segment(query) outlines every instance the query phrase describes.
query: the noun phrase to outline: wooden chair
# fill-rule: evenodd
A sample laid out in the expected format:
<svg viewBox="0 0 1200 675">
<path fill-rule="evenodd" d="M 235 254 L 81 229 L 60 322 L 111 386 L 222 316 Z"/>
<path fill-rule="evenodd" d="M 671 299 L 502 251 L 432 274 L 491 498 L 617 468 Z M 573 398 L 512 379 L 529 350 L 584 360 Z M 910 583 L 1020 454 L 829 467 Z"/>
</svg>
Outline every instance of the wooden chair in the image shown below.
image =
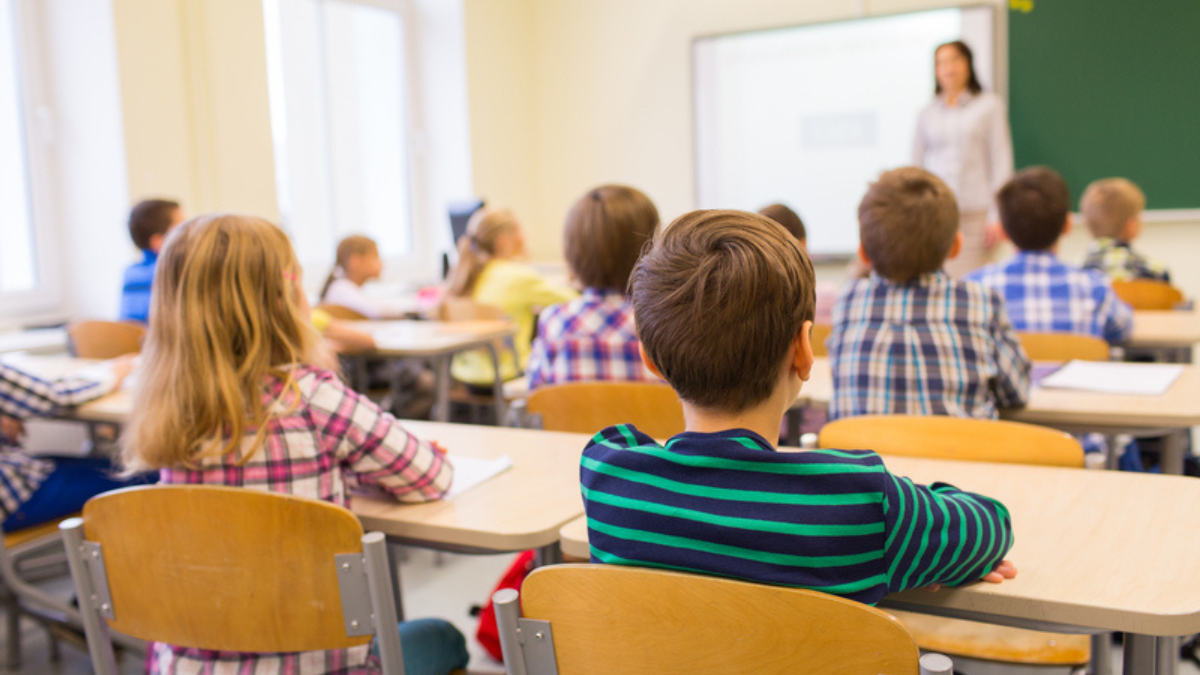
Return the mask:
<svg viewBox="0 0 1200 675">
<path fill-rule="evenodd" d="M 90 359 L 109 359 L 128 354 L 139 353 L 146 333 L 144 325 L 132 322 L 118 322 L 94 320 L 72 322 L 68 327 L 69 344 L 73 355 L 79 358 Z"/>
<path fill-rule="evenodd" d="M 357 311 L 348 307 L 342 305 L 326 303 L 316 305 L 315 309 L 321 310 L 327 313 L 331 317 L 338 320 L 355 321 L 367 320 L 369 318 Z"/>
<path fill-rule="evenodd" d="M 1026 353 L 1032 361 L 1067 361 L 1071 360 L 1104 361 L 1110 360 L 1110 346 L 1103 339 L 1090 335 L 1071 333 L 1037 332 L 1018 332 L 1017 334 Z"/>
<path fill-rule="evenodd" d="M 839 449 L 872 449 L 880 454 L 958 460 L 1082 468 L 1084 464 L 1083 448 L 1075 438 L 1061 431 L 1015 422 L 931 416 L 880 415 L 844 418 L 826 425 L 819 434 L 819 447 Z M 921 648 L 964 657 L 1033 665 L 1082 665 L 1090 661 L 1089 636 L 1050 633 L 892 611 L 914 637 Z"/>
<path fill-rule="evenodd" d="M 509 675 L 542 675 L 551 671 L 567 675 L 694 673 L 712 675 L 759 673 L 918 674 L 918 651 L 912 638 L 894 618 L 868 605 L 817 592 L 720 578 L 625 566 L 580 564 L 542 567 L 526 578 L 519 593 L 509 588 L 493 594 L 506 670 Z"/>
<path fill-rule="evenodd" d="M 1166 282 L 1144 279 L 1126 281 L 1113 281 L 1112 286 L 1115 293 L 1135 310 L 1169 310 L 1174 309 L 1184 301 L 1183 292 Z"/>
<path fill-rule="evenodd" d="M 640 430 L 655 438 L 666 439 L 685 430 L 682 405 L 677 395 L 668 385 L 642 382 L 579 382 L 541 387 L 532 392 L 526 403 L 526 414 L 541 416 L 543 430 L 594 433 L 613 424 L 632 423 Z"/>
<path fill-rule="evenodd" d="M 507 315 L 501 308 L 481 303 L 466 297 L 446 297 L 437 307 L 434 314 L 437 320 L 452 323 L 463 323 L 475 321 L 488 321 L 507 320 Z M 464 385 L 457 383 L 450 390 L 451 403 L 469 407 L 472 421 L 476 420 L 477 411 L 489 408 L 494 409 L 495 424 L 503 423 L 507 407 L 503 394 L 503 381 L 497 377 L 491 394 L 483 394 L 472 391 Z M 498 342 L 492 346 L 493 363 L 498 374 L 503 353 L 510 353 L 519 373 L 522 369 L 512 337 Z"/>
<path fill-rule="evenodd" d="M 81 518 L 70 519 L 61 526 L 95 673 L 108 675 L 116 672 L 108 628 L 137 638 L 202 649 L 259 652 L 288 652 L 336 649 L 368 644 L 376 636 L 385 675 L 403 674 L 393 581 L 382 533 L 364 534 L 358 519 L 347 509 L 321 501 L 243 488 L 171 485 L 130 488 L 104 494 L 87 501 Z"/>
<path fill-rule="evenodd" d="M 825 324 L 814 324 L 812 329 L 811 338 L 812 349 L 814 357 L 823 357 L 828 356 L 828 350 L 826 345 L 826 341 L 831 333 L 832 326 Z"/>
</svg>

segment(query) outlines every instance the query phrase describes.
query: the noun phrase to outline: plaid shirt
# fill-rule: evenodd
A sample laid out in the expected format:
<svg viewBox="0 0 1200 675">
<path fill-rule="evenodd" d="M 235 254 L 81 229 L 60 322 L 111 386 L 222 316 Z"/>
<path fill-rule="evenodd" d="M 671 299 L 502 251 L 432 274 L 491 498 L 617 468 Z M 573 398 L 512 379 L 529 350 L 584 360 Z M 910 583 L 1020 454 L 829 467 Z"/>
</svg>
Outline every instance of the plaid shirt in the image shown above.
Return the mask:
<svg viewBox="0 0 1200 675">
<path fill-rule="evenodd" d="M 976 281 L 1001 294 L 1015 330 L 1030 332 L 1066 332 L 1087 334 L 1103 338 L 1112 345 L 1129 340 L 1133 326 L 1132 308 L 1117 297 L 1107 279 L 1099 272 L 1077 268 L 1062 262 L 1052 253 L 1021 251 L 1008 263 L 991 265 L 970 274 L 967 279 Z"/>
<path fill-rule="evenodd" d="M 449 489 L 453 473 L 451 465 L 434 448 L 405 431 L 390 414 L 383 412 L 369 399 L 347 388 L 329 371 L 303 366 L 292 371 L 300 390 L 300 401 L 290 400 L 278 378 L 269 380 L 263 401 L 275 412 L 260 448 L 244 462 L 242 452 L 202 458 L 198 469 L 162 469 L 162 483 L 230 485 L 279 492 L 319 499 L 349 506 L 348 488 L 369 486 L 382 489 L 404 502 L 421 502 L 439 499 Z M 280 654 L 223 652 L 177 647 L 155 642 L 147 657 L 147 673 L 222 675 L 308 675 L 313 674 L 346 675 L 380 672 L 377 658 L 369 654 L 369 645 L 343 650 Z"/>
<path fill-rule="evenodd" d="M 1147 258 L 1133 251 L 1130 244 L 1106 237 L 1101 237 L 1092 242 L 1087 252 L 1083 267 L 1099 271 L 1115 281 L 1122 281 L 1142 279 L 1170 282 L 1170 274 L 1162 263 Z"/>
<path fill-rule="evenodd" d="M 41 378 L 0 361 L 0 414 L 20 419 L 49 415 L 59 408 L 76 405 L 109 393 L 116 386 L 116 379 L 110 366 L 101 363 L 70 375 L 51 380 Z M 53 462 L 31 457 L 17 449 L 16 439 L 0 438 L 0 511 L 5 519 L 20 508 L 32 495 L 54 468 Z"/>
<path fill-rule="evenodd" d="M 852 282 L 835 307 L 832 331 L 828 342 L 834 389 L 829 419 L 864 414 L 932 414 L 996 419 L 998 407 L 1023 406 L 1028 399 L 1031 364 L 1011 327 L 1000 297 L 976 284 L 956 281 L 940 270 L 904 284 L 891 283 L 877 274 Z"/>
<path fill-rule="evenodd" d="M 529 386 L 531 390 L 541 386 L 577 381 L 659 381 L 645 367 L 641 359 L 631 302 L 618 291 L 589 288 L 577 299 L 547 308 L 540 315 L 537 336 L 533 344 L 528 369 Z"/>
</svg>

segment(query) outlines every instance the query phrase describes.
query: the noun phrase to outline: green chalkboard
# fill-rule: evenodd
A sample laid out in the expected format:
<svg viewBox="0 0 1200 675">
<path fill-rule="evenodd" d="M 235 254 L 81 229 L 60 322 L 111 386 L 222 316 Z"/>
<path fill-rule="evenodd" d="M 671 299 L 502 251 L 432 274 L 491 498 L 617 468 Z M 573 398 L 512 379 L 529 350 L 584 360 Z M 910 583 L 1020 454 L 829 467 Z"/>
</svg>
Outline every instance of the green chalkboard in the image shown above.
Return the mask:
<svg viewBox="0 0 1200 675">
<path fill-rule="evenodd" d="M 1056 168 L 1067 180 L 1076 203 L 1085 186 L 1095 178 L 1124 176 L 1143 187 L 1150 209 L 1200 209 L 1200 0 L 1009 0 L 1009 98 L 1016 167 L 1043 164 Z"/>
</svg>

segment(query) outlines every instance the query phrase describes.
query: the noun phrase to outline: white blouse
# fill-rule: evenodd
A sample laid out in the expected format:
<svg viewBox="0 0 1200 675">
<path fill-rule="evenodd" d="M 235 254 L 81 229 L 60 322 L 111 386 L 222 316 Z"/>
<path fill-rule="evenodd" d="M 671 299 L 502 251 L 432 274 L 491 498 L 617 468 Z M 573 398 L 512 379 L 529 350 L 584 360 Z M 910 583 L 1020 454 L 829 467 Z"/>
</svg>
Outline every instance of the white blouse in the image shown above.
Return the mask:
<svg viewBox="0 0 1200 675">
<path fill-rule="evenodd" d="M 997 220 L 993 196 L 1013 174 L 1013 156 L 1011 138 L 1004 104 L 994 93 L 986 92 L 973 95 L 965 90 L 953 106 L 947 105 L 943 97 L 937 97 L 919 113 L 913 152 L 913 163 L 940 177 L 955 192 L 961 212 L 989 210 L 989 221 Z"/>
</svg>

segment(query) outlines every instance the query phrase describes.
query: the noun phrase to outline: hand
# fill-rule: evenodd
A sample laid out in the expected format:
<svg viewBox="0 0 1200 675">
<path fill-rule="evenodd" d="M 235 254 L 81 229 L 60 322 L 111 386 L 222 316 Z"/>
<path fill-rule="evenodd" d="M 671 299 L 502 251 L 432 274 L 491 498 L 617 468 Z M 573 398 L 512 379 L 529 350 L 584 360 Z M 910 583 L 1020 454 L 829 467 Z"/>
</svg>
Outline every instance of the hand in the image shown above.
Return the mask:
<svg viewBox="0 0 1200 675">
<path fill-rule="evenodd" d="M 1002 560 L 993 571 L 982 577 L 982 581 L 990 583 L 1000 583 L 1007 579 L 1014 579 L 1017 575 L 1017 569 L 1011 561 L 1007 560 Z"/>
<path fill-rule="evenodd" d="M 984 238 L 985 247 L 989 249 L 993 248 L 1007 238 L 1002 226 L 999 222 L 992 222 L 985 225 Z"/>
<path fill-rule="evenodd" d="M 25 428 L 22 421 L 16 418 L 5 416 L 0 416 L 0 434 L 9 440 L 11 443 L 16 444 L 25 434 Z"/>
<path fill-rule="evenodd" d="M 438 442 L 430 441 L 429 444 L 434 451 L 443 456 L 447 455 L 448 453 L 447 449 Z"/>
<path fill-rule="evenodd" d="M 136 355 L 132 354 L 128 354 L 110 360 L 109 364 L 116 378 L 116 385 L 119 387 L 122 381 L 133 371 Z"/>
</svg>

